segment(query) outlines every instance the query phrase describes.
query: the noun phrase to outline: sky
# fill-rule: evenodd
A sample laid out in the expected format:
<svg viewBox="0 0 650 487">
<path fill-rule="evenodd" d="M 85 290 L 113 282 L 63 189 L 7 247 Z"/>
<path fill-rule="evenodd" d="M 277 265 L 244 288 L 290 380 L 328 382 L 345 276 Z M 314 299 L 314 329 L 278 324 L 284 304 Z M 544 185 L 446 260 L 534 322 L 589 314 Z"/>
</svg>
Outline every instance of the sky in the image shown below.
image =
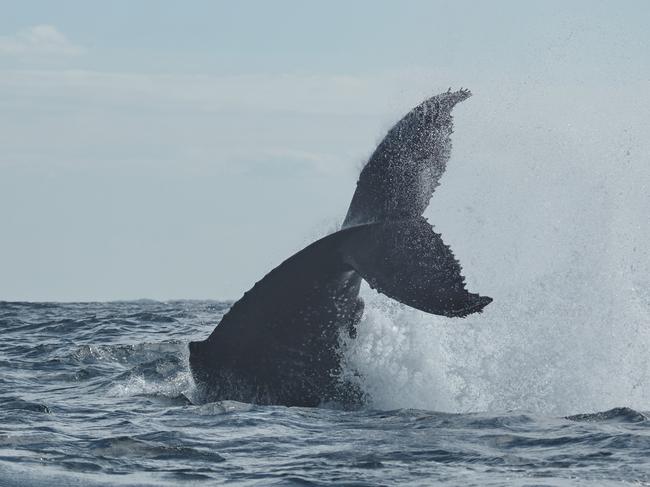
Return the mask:
<svg viewBox="0 0 650 487">
<path fill-rule="evenodd" d="M 451 88 L 469 87 L 475 95 L 455 109 L 454 153 L 427 215 L 461 259 L 470 285 L 494 297 L 574 265 L 589 267 L 607 260 L 612 269 L 632 268 L 634 286 L 647 288 L 650 267 L 647 249 L 650 182 L 650 4 L 644 1 L 455 2 L 155 1 L 0 1 L 0 300 L 71 301 L 134 299 L 235 299 L 276 265 L 314 239 L 334 230 L 344 217 L 360 169 L 390 126 L 423 98 Z"/>
</svg>

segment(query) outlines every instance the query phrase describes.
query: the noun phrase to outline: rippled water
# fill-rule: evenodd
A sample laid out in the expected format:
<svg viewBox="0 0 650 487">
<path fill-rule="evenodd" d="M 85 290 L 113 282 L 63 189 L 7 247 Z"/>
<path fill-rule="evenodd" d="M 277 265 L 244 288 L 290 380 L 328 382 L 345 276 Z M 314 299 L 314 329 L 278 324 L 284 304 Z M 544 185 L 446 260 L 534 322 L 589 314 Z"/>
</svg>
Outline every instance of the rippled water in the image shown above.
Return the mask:
<svg viewBox="0 0 650 487">
<path fill-rule="evenodd" d="M 204 338 L 228 307 L 229 303 L 186 301 L 167 302 L 140 301 L 134 302 L 65 304 L 0 303 L 0 474 L 0 485 L 166 485 L 225 482 L 257 485 L 650 485 L 650 421 L 641 413 L 624 407 L 597 414 L 565 416 L 521 411 L 453 414 L 416 409 L 381 410 L 382 402 L 361 411 L 253 406 L 234 402 L 203 403 L 194 389 L 187 365 L 187 341 Z"/>
</svg>

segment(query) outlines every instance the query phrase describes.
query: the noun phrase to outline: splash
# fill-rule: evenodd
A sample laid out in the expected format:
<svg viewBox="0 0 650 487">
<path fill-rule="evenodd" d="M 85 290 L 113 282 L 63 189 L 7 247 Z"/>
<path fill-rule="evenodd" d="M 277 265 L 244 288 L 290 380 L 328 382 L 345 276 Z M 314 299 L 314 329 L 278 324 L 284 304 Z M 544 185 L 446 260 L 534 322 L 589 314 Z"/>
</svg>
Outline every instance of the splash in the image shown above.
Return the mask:
<svg viewBox="0 0 650 487">
<path fill-rule="evenodd" d="M 378 409 L 413 407 L 451 412 L 521 410 L 558 416 L 624 407 L 650 411 L 650 252 L 647 243 L 650 238 L 650 172 L 646 155 L 648 151 L 647 123 L 627 118 L 633 103 L 625 110 L 613 99 L 593 106 L 575 104 L 563 114 L 546 110 L 547 96 L 517 98 L 517 102 L 546 131 L 543 135 L 526 122 L 512 118 L 512 110 L 476 96 L 471 118 L 459 119 L 454 156 L 426 214 L 463 264 L 469 290 L 480 290 L 495 299 L 482 314 L 458 320 L 429 316 L 403 307 L 365 289 L 366 312 L 358 330 L 358 340 L 346 343 L 347 374 L 361 373 L 361 384 Z M 482 131 L 488 123 L 501 128 L 503 136 L 500 147 L 492 146 Z M 482 165 L 462 161 L 482 161 Z"/>
<path fill-rule="evenodd" d="M 521 410 L 547 414 L 567 414 L 626 406 L 644 410 L 650 409 L 650 363 L 647 352 L 650 341 L 650 317 L 647 308 L 631 294 L 625 296 L 627 303 L 622 303 L 623 296 L 584 285 L 572 287 L 565 284 L 577 279 L 583 283 L 608 282 L 609 286 L 616 277 L 593 270 L 592 275 L 572 269 L 570 276 L 558 274 L 540 278 L 518 293 L 505 296 L 481 315 L 460 321 L 434 317 L 406 308 L 366 289 L 367 312 L 359 326 L 357 340 L 346 342 L 346 369 L 349 375 L 359 372 L 361 385 L 372 399 L 372 405 L 380 409 L 415 408 L 452 412 Z"/>
<path fill-rule="evenodd" d="M 129 352 L 121 360 L 135 365 L 116 377 L 108 390 L 108 396 L 115 397 L 149 396 L 173 399 L 181 398 L 192 403 L 198 400 L 198 393 L 189 368 L 189 352 L 185 344 L 174 342 L 164 343 L 145 343 L 136 347 L 128 346 L 109 346 L 96 350 L 94 354 L 105 360 L 114 359 L 116 353 L 126 348 Z"/>
</svg>

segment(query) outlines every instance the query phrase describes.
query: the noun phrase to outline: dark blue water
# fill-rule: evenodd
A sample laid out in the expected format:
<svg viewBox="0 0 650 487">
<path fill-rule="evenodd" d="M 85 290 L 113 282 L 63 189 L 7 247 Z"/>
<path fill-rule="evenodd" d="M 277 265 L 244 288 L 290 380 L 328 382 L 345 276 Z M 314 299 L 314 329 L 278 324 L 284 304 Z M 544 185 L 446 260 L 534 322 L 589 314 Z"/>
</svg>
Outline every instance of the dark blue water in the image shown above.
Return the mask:
<svg viewBox="0 0 650 487">
<path fill-rule="evenodd" d="M 456 414 L 414 409 L 382 410 L 376 405 L 360 411 L 256 406 L 232 402 L 204 403 L 195 390 L 187 367 L 187 342 L 207 336 L 229 305 L 216 302 L 135 302 L 62 304 L 0 303 L 0 485 L 161 485 L 230 483 L 240 485 L 587 485 L 650 485 L 650 421 L 640 412 L 626 408 L 565 418 L 557 415 L 514 411 Z"/>
</svg>

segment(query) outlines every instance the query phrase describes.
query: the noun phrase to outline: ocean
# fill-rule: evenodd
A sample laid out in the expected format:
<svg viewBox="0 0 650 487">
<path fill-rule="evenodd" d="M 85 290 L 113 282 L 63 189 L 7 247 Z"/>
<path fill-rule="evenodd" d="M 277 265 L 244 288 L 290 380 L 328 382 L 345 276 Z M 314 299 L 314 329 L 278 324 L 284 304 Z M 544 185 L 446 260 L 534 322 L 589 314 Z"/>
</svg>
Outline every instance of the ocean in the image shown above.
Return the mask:
<svg viewBox="0 0 650 487">
<path fill-rule="evenodd" d="M 643 340 L 614 334 L 589 341 L 582 328 L 568 333 L 565 324 L 506 328 L 497 316 L 486 315 L 459 323 L 428 316 L 372 296 L 355 343 L 343 343 L 348 370 L 360 373 L 360 381 L 372 399 L 366 407 L 352 412 L 329 405 L 318 408 L 262 406 L 227 401 L 206 403 L 197 392 L 188 369 L 188 341 L 205 339 L 232 303 L 215 301 L 148 301 L 89 303 L 0 303 L 0 486 L 188 485 L 323 486 L 436 485 L 469 486 L 650 485 L 650 421 L 643 411 L 646 390 Z M 623 350 L 635 360 L 615 365 Z"/>
</svg>

